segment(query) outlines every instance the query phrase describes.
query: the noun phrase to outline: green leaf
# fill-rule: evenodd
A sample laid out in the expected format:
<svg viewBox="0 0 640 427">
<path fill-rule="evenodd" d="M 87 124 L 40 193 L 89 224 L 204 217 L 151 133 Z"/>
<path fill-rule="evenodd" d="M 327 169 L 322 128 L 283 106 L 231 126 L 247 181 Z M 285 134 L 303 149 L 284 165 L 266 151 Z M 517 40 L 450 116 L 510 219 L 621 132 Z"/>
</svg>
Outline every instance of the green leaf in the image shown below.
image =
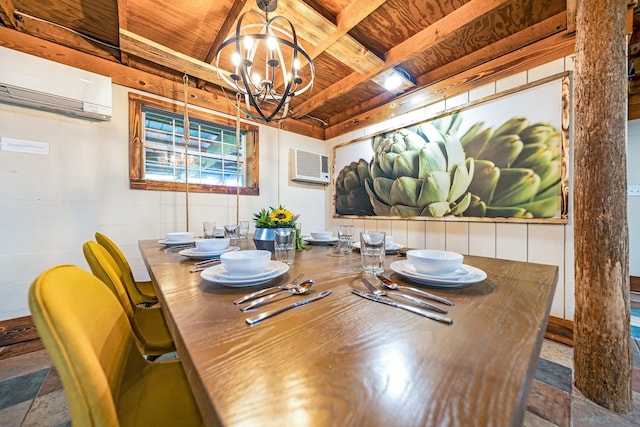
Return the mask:
<svg viewBox="0 0 640 427">
<path fill-rule="evenodd" d="M 398 205 L 417 206 L 418 194 L 419 196 L 422 185 L 422 181 L 409 177 L 400 177 L 394 181 L 391 190 L 389 205 L 394 206 Z"/>
</svg>

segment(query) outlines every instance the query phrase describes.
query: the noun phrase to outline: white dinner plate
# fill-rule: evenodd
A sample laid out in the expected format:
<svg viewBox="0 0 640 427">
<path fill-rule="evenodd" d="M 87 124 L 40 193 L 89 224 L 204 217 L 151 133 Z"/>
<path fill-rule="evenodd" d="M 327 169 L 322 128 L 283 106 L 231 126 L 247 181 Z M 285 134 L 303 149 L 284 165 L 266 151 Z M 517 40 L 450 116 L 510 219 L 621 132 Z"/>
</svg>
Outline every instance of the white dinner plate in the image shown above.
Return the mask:
<svg viewBox="0 0 640 427">
<path fill-rule="evenodd" d="M 303 240 L 310 244 L 326 244 L 333 243 L 338 241 L 338 237 L 332 237 L 328 239 L 316 239 L 312 237 L 308 236 L 304 237 L 302 237 Z"/>
<path fill-rule="evenodd" d="M 389 267 L 395 272 L 406 278 L 422 284 L 439 287 L 462 287 L 485 280 L 487 276 L 484 271 L 475 267 L 469 265 L 463 264 L 461 268 L 455 272 L 449 275 L 429 275 L 418 273 L 415 269 L 412 264 L 405 260 L 399 260 L 391 263 Z"/>
<path fill-rule="evenodd" d="M 395 243 L 393 243 L 385 247 L 385 251 L 388 252 L 393 252 L 403 248 L 404 246 L 401 244 Z M 359 250 L 361 245 L 360 242 L 354 242 L 353 247 L 354 248 Z"/>
<path fill-rule="evenodd" d="M 195 242 L 195 239 L 181 240 L 175 240 L 163 239 L 158 241 L 159 244 L 168 245 L 166 246 L 182 245 L 191 244 Z"/>
<path fill-rule="evenodd" d="M 201 251 L 196 248 L 188 248 L 177 252 L 181 255 L 194 259 L 205 259 L 219 256 L 224 253 L 228 252 L 237 251 L 241 248 L 237 246 L 230 246 L 225 249 L 221 250 L 209 251 Z"/>
<path fill-rule="evenodd" d="M 243 287 L 259 285 L 267 282 L 286 273 L 289 269 L 288 265 L 279 261 L 269 261 L 264 272 L 248 276 L 244 276 L 230 275 L 226 269 L 221 265 L 217 265 L 206 269 L 201 272 L 201 277 L 206 280 L 217 284 L 229 287 Z"/>
</svg>

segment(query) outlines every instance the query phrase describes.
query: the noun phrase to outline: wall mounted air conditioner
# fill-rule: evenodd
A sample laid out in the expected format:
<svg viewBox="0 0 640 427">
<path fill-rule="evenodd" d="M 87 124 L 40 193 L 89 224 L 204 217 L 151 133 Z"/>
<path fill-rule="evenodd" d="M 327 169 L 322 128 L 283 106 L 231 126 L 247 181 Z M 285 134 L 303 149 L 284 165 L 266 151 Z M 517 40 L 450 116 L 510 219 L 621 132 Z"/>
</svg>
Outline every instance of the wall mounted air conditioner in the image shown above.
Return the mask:
<svg viewBox="0 0 640 427">
<path fill-rule="evenodd" d="M 325 184 L 330 183 L 329 162 L 328 157 L 320 154 L 295 149 L 291 151 L 291 164 L 290 168 L 292 181 Z"/>
<path fill-rule="evenodd" d="M 111 78 L 75 68 L 0 46 L 0 102 L 13 104 L 56 112 L 71 116 L 97 120 L 110 120 L 112 112 L 112 91 Z"/>
</svg>

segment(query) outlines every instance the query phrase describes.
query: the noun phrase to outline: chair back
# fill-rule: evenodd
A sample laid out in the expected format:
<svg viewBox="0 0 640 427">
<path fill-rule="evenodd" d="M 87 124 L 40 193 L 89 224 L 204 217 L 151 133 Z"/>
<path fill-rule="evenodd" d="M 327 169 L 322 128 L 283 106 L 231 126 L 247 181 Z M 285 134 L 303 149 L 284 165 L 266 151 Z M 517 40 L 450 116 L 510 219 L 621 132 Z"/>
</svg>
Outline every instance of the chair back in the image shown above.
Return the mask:
<svg viewBox="0 0 640 427">
<path fill-rule="evenodd" d="M 120 302 L 129 319 L 133 320 L 135 304 L 130 297 L 124 285 L 124 280 L 123 275 L 114 260 L 104 247 L 93 241 L 88 241 L 83 244 L 83 252 L 86 260 L 93 274 L 108 286 Z"/>
<path fill-rule="evenodd" d="M 134 304 L 140 302 L 139 293 L 131 267 L 123 253 L 115 243 L 105 235 L 99 232 L 95 232 L 95 238 L 99 245 L 106 249 L 115 262 L 119 270 L 124 284 Z"/>
<path fill-rule="evenodd" d="M 32 284 L 29 291 L 29 304 L 36 328 L 60 376 L 67 399 L 73 425 L 92 426 L 118 426 L 119 422 L 114 399 L 128 379 L 144 368 L 145 361 L 139 350 L 126 314 L 118 300 L 100 280 L 81 268 L 70 265 L 61 265 L 43 272 Z"/>
</svg>

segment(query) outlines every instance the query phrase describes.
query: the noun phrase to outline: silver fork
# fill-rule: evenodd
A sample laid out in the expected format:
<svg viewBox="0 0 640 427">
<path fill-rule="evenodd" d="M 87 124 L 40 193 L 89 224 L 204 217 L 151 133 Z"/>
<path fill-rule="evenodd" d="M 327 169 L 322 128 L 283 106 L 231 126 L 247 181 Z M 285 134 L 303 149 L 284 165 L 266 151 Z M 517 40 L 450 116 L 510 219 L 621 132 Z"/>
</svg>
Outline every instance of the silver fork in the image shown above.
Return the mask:
<svg viewBox="0 0 640 427">
<path fill-rule="evenodd" d="M 363 278 L 361 281 L 366 286 L 369 291 L 375 295 L 382 296 L 394 296 L 401 297 L 412 302 L 420 307 L 426 308 L 443 314 L 447 314 L 448 312 L 441 308 L 431 304 L 425 302 L 417 298 L 410 295 L 405 294 L 398 292 L 394 292 L 390 293 L 383 290 L 377 288 L 368 280 Z"/>
<path fill-rule="evenodd" d="M 289 290 L 294 287 L 301 282 L 303 275 L 304 274 L 300 274 L 288 283 L 284 285 L 280 285 L 266 288 L 252 293 L 244 296 L 233 301 L 234 304 L 238 305 L 250 300 L 261 296 L 265 294 L 273 293 L 280 290 Z"/>
</svg>

